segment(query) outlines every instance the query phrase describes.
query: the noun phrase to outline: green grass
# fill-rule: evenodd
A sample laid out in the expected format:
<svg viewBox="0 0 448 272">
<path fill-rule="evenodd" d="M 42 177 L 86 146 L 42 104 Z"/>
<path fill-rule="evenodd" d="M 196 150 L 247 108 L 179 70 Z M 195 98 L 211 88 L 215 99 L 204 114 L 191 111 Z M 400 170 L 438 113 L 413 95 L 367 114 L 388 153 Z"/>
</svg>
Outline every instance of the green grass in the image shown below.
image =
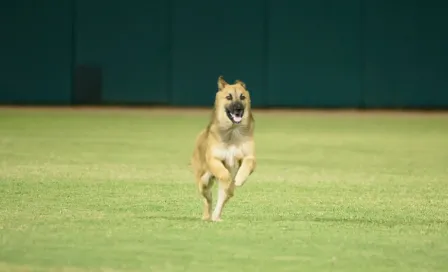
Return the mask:
<svg viewBox="0 0 448 272">
<path fill-rule="evenodd" d="M 110 111 L 24 110 L 0 110 L 0 271 L 281 271 L 448 271 L 448 115 L 322 114 L 277 114 L 258 113 L 256 131 L 258 169 L 225 208 L 222 223 L 201 222 L 201 205 L 188 164 L 196 133 L 207 123 L 209 113 L 167 114 L 149 111 Z"/>
</svg>

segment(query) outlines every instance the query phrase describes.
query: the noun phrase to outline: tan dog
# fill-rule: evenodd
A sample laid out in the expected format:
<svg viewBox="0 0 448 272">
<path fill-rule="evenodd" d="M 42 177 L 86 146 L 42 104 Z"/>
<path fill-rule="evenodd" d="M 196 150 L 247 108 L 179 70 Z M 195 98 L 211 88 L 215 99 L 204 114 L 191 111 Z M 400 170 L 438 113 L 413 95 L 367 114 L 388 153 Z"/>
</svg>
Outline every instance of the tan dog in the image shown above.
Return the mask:
<svg viewBox="0 0 448 272">
<path fill-rule="evenodd" d="M 228 84 L 221 75 L 218 79 L 218 90 L 216 94 L 215 102 L 211 120 L 207 128 L 201 131 L 196 140 L 194 151 L 192 158 L 192 164 L 198 188 L 204 199 L 204 203 L 203 220 L 221 221 L 221 216 L 223 208 L 227 201 L 233 196 L 235 186 L 242 186 L 251 173 L 254 171 L 256 163 L 255 158 L 255 145 L 253 137 L 254 125 L 254 120 L 251 110 L 251 104 L 250 95 L 244 83 L 238 80 L 233 84 Z M 212 215 L 212 194 L 211 190 L 214 183 L 215 179 L 219 181 L 218 197 L 215 208 Z"/>
</svg>

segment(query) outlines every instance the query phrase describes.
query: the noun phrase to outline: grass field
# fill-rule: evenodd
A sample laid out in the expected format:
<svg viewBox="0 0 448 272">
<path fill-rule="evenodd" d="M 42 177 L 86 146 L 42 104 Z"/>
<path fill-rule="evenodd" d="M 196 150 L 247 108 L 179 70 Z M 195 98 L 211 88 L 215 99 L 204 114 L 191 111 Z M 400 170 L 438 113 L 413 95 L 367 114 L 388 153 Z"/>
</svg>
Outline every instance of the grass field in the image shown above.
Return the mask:
<svg viewBox="0 0 448 272">
<path fill-rule="evenodd" d="M 188 164 L 196 133 L 208 122 L 209 112 L 195 112 L 135 110 L 66 110 L 0 109 L 0 271 L 286 271 L 448 271 L 448 115 L 327 113 L 256 113 L 256 132 L 258 167 L 245 186 L 239 189 L 224 211 L 224 223 L 201 222 L 201 205 Z"/>
</svg>

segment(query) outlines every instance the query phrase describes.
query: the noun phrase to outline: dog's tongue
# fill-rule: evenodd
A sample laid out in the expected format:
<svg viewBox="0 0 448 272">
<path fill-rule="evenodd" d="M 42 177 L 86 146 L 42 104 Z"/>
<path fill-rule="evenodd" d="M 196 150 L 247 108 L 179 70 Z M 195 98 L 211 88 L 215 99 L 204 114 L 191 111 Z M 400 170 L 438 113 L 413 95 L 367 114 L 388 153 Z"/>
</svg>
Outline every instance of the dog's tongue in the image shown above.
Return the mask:
<svg viewBox="0 0 448 272">
<path fill-rule="evenodd" d="M 236 116 L 232 114 L 232 117 L 235 122 L 240 122 L 242 119 L 242 117 Z"/>
</svg>

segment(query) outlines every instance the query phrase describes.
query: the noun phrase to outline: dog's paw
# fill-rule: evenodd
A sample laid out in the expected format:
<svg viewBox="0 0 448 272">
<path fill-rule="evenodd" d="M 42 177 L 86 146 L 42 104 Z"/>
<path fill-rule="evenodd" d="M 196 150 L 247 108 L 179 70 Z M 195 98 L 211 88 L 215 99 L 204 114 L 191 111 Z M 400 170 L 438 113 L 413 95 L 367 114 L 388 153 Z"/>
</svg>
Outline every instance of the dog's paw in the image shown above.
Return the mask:
<svg viewBox="0 0 448 272">
<path fill-rule="evenodd" d="M 216 222 L 220 222 L 222 221 L 221 216 L 221 214 L 215 211 L 212 215 L 211 217 L 211 221 Z"/>
<path fill-rule="evenodd" d="M 247 175 L 244 175 L 244 173 L 239 172 L 236 176 L 234 180 L 234 182 L 235 186 L 240 187 L 245 183 L 248 177 Z"/>
<path fill-rule="evenodd" d="M 235 186 L 240 187 L 245 183 L 245 180 L 243 180 L 235 179 Z"/>
<path fill-rule="evenodd" d="M 219 217 L 212 217 L 212 221 L 215 222 L 222 222 L 223 220 Z"/>
</svg>

